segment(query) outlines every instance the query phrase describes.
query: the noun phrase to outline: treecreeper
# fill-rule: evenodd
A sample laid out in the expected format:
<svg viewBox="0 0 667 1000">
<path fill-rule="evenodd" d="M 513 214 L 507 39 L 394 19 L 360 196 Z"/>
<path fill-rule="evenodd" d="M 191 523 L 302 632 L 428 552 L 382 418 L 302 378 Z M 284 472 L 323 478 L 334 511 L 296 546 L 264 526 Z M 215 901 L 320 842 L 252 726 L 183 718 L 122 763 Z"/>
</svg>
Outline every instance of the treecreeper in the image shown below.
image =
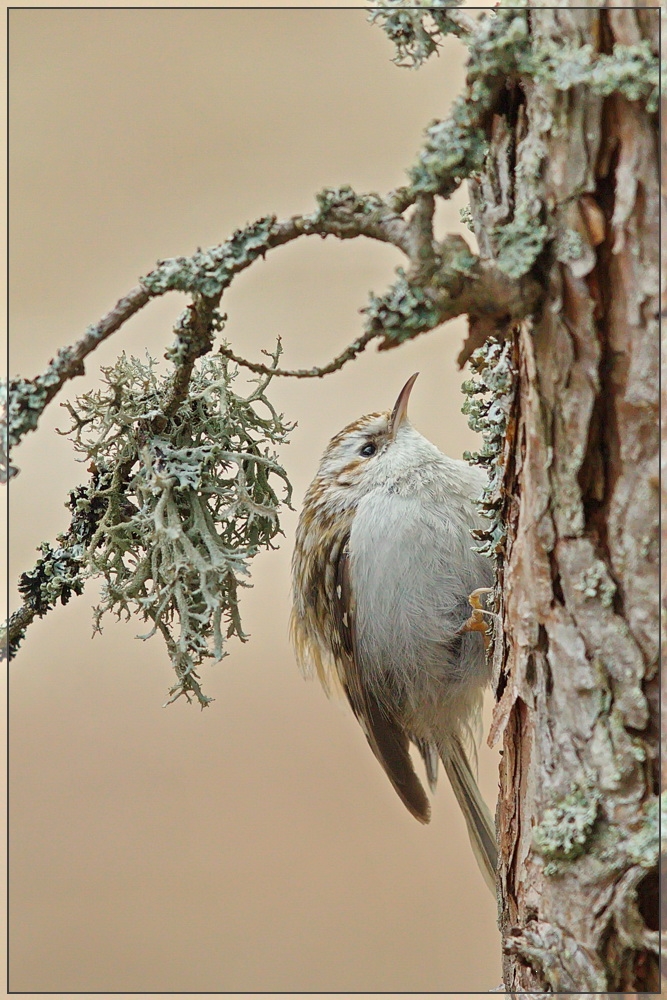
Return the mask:
<svg viewBox="0 0 667 1000">
<path fill-rule="evenodd" d="M 471 530 L 482 526 L 474 503 L 484 487 L 485 473 L 444 454 L 411 425 L 406 412 L 416 374 L 402 388 L 393 410 L 361 417 L 331 438 L 305 498 L 298 525 L 292 564 L 293 602 L 291 632 L 299 664 L 306 673 L 316 673 L 327 692 L 343 689 L 373 751 L 405 806 L 423 824 L 430 820 L 430 802 L 410 759 L 410 743 L 419 749 L 431 790 L 435 789 L 439 759 L 443 765 L 464 816 L 475 856 L 484 878 L 494 893 L 497 852 L 494 824 L 479 791 L 470 763 L 479 726 L 483 692 L 490 680 L 483 616 L 469 610 L 480 605 L 473 592 L 492 586 L 492 568 L 487 558 L 475 552 Z"/>
</svg>

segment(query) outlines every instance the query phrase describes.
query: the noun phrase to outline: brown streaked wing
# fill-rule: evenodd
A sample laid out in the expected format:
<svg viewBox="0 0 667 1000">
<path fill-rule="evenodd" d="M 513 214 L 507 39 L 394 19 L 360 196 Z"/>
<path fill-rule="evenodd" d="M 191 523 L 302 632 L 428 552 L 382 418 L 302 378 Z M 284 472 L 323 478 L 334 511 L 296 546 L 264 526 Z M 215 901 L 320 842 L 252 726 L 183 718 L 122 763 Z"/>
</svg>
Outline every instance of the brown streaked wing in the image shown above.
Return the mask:
<svg viewBox="0 0 667 1000">
<path fill-rule="evenodd" d="M 381 764 L 397 793 L 410 812 L 421 822 L 428 823 L 430 818 L 430 805 L 423 787 L 414 770 L 409 751 L 409 739 L 397 719 L 386 706 L 382 705 L 364 685 L 360 675 L 356 645 L 355 614 L 355 603 L 350 581 L 349 566 L 349 550 L 347 541 L 341 548 L 337 564 L 336 583 L 333 612 L 335 626 L 339 633 L 343 653 L 339 667 L 343 684 L 350 704 L 365 734 L 372 751 Z"/>
</svg>

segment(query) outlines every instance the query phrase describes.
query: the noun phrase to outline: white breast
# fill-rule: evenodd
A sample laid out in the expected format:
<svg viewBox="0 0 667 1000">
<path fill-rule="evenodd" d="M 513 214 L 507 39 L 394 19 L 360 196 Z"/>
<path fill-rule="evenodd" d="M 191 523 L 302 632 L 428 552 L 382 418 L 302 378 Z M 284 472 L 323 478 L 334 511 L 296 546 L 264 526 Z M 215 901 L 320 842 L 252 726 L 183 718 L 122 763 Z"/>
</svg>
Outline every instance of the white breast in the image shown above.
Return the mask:
<svg viewBox="0 0 667 1000">
<path fill-rule="evenodd" d="M 485 476 L 449 459 L 440 469 L 420 469 L 415 477 L 377 489 L 363 498 L 354 516 L 350 540 L 350 580 L 356 607 L 356 624 L 359 665 L 364 682 L 393 705 L 408 702 L 412 714 L 426 708 L 458 701 L 468 687 L 478 692 L 488 675 L 480 634 L 457 634 L 470 613 L 468 596 L 474 589 L 491 584 L 492 570 L 489 560 L 473 552 L 470 529 L 480 524 L 471 499 L 480 493 Z"/>
</svg>

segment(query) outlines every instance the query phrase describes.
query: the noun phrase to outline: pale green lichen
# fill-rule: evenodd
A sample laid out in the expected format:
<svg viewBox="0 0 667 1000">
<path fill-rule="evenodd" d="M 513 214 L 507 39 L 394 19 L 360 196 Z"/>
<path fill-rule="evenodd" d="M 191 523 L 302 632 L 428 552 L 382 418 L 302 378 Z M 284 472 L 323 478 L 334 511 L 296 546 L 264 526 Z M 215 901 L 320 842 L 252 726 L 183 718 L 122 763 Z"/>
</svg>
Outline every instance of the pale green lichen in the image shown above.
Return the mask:
<svg viewBox="0 0 667 1000">
<path fill-rule="evenodd" d="M 584 853 L 590 840 L 598 814 L 600 798 L 600 792 L 592 787 L 574 789 L 560 801 L 545 809 L 541 820 L 533 830 L 533 843 L 540 854 L 546 859 L 545 874 L 552 875 L 559 871 L 559 862 L 570 862 Z"/>
<path fill-rule="evenodd" d="M 235 232 L 232 237 L 223 244 L 203 250 L 198 250 L 190 257 L 179 257 L 158 261 L 157 267 L 149 274 L 141 279 L 144 286 L 153 294 L 162 294 L 171 290 L 194 293 L 210 298 L 218 297 L 230 284 L 235 274 L 266 253 L 270 246 L 270 238 L 276 221 L 275 216 L 267 216 Z"/>
<path fill-rule="evenodd" d="M 584 255 L 585 251 L 585 244 L 581 235 L 572 229 L 566 228 L 559 231 L 556 236 L 554 242 L 554 252 L 557 260 L 564 263 L 581 259 Z"/>
<path fill-rule="evenodd" d="M 517 52 L 527 44 L 528 34 L 527 20 L 524 12 L 505 11 L 492 18 L 483 18 L 471 44 L 468 68 L 467 92 L 454 100 L 449 118 L 431 124 L 426 131 L 426 140 L 417 163 L 409 173 L 414 191 L 436 192 L 447 198 L 458 187 L 461 181 L 482 168 L 489 147 L 483 123 L 484 112 L 494 104 L 499 87 L 516 71 Z"/>
<path fill-rule="evenodd" d="M 492 236 L 497 254 L 495 261 L 498 267 L 511 278 L 517 279 L 528 273 L 544 248 L 548 234 L 548 226 L 539 223 L 531 213 L 521 208 L 516 211 L 513 220 L 494 230 Z"/>
<path fill-rule="evenodd" d="M 56 551 L 49 555 L 54 572 L 40 569 L 34 584 L 52 602 L 64 580 L 72 588 L 69 571 L 77 564 L 76 580 L 98 575 L 104 579 L 102 599 L 95 611 L 96 628 L 105 612 L 129 616 L 132 609 L 152 625 L 145 639 L 159 631 L 165 641 L 178 677 L 170 698 L 195 695 L 203 707 L 209 700 L 201 691 L 197 669 L 206 658 L 221 659 L 228 637 L 245 638 L 238 609 L 238 586 L 248 586 L 249 562 L 260 548 L 270 548 L 280 529 L 278 514 L 282 503 L 289 503 L 291 488 L 272 446 L 285 443 L 290 429 L 264 394 L 271 376 L 263 376 L 247 397 L 231 391 L 236 374 L 219 354 L 201 359 L 192 372 L 188 395 L 168 419 L 162 409 L 173 376 L 160 376 L 151 357 L 144 362 L 123 355 L 112 367 L 103 369 L 104 389 L 85 394 L 69 405 L 75 446 L 94 471 L 90 488 L 72 495 L 72 510 L 90 527 L 78 541 L 70 535 L 64 559 L 67 580 L 55 565 Z M 54 594 L 44 591 L 46 575 L 53 578 Z"/>
<path fill-rule="evenodd" d="M 47 395 L 47 385 L 43 384 L 43 380 L 30 381 L 22 378 L 14 378 L 7 383 L 4 379 L 0 381 L 0 405 L 2 413 L 2 442 L 0 454 L 0 482 L 5 482 L 17 473 L 18 469 L 9 464 L 11 449 L 17 445 L 26 433 L 35 430 L 44 407 Z"/>
<path fill-rule="evenodd" d="M 404 269 L 398 268 L 396 282 L 384 296 L 376 297 L 371 292 L 369 305 L 363 310 L 367 317 L 366 328 L 381 330 L 392 345 L 396 345 L 436 326 L 441 322 L 439 310 L 426 290 L 419 286 L 410 283 Z"/>
<path fill-rule="evenodd" d="M 558 44 L 549 39 L 534 40 L 529 29 L 529 10 L 515 4 L 481 16 L 474 36 L 471 40 L 466 93 L 454 101 L 449 118 L 431 124 L 426 131 L 426 140 L 417 163 L 409 173 L 414 191 L 436 192 L 447 198 L 463 180 L 482 168 L 486 154 L 487 142 L 483 121 L 485 113 L 493 109 L 500 87 L 524 77 L 550 85 L 561 92 L 584 86 L 601 98 L 618 92 L 629 100 L 643 102 L 650 113 L 656 110 L 659 91 L 659 64 L 646 40 L 631 46 L 616 44 L 611 54 L 595 52 L 591 45 L 574 46 Z M 438 37 L 427 31 L 431 42 L 420 47 L 417 40 L 413 44 L 420 52 L 419 62 L 436 50 Z M 423 14 L 414 8 L 410 13 L 410 29 L 414 38 L 422 38 L 416 25 Z M 530 227 L 521 223 L 521 232 L 528 233 Z"/>
<path fill-rule="evenodd" d="M 457 235 L 448 237 L 440 243 L 433 255 L 432 264 L 433 272 L 427 281 L 420 279 L 411 280 L 403 268 L 397 268 L 397 279 L 386 294 L 379 298 L 371 292 L 369 304 L 362 310 L 366 317 L 366 332 L 383 335 L 382 348 L 394 347 L 421 333 L 429 331 L 451 317 L 450 306 L 461 293 L 465 283 L 478 261 L 463 238 Z"/>
<path fill-rule="evenodd" d="M 417 68 L 438 50 L 441 38 L 450 33 L 461 35 L 461 28 L 447 16 L 447 10 L 461 6 L 462 0 L 411 0 L 408 6 L 404 0 L 387 0 L 381 7 L 370 12 L 369 21 L 380 25 L 394 45 L 396 52 L 393 60 L 397 65 Z"/>
<path fill-rule="evenodd" d="M 68 531 L 58 535 L 56 547 L 45 541 L 38 547 L 41 555 L 32 569 L 21 574 L 17 588 L 25 601 L 25 605 L 33 616 L 42 617 L 59 603 L 66 605 L 73 594 L 82 594 L 87 576 L 86 549 L 107 506 L 102 497 L 110 484 L 109 475 L 95 468 L 88 484 L 71 490 L 66 505 L 73 513 Z M 25 636 L 25 627 L 10 639 L 8 653 L 10 660 L 15 655 Z"/>
<path fill-rule="evenodd" d="M 646 40 L 633 45 L 616 44 L 610 54 L 596 52 L 591 44 L 563 46 L 550 39 L 541 40 L 523 53 L 519 61 L 519 68 L 522 73 L 551 84 L 558 90 L 565 91 L 582 86 L 602 97 L 618 92 L 631 101 L 642 101 L 652 114 L 656 109 L 659 91 L 659 63 Z"/>
<path fill-rule="evenodd" d="M 165 358 L 176 366 L 187 364 L 211 349 L 214 335 L 224 330 L 227 315 L 216 309 L 211 310 L 210 319 L 203 332 L 198 338 L 193 319 L 192 309 L 188 308 L 180 315 L 174 327 L 175 340 L 165 352 Z"/>
<path fill-rule="evenodd" d="M 378 193 L 358 194 L 350 185 L 343 185 L 337 188 L 325 188 L 316 194 L 317 211 L 308 217 L 314 224 L 324 221 L 338 209 L 342 209 L 349 215 L 360 215 L 371 216 L 377 213 L 386 213 L 388 207 Z"/>
<path fill-rule="evenodd" d="M 466 226 L 471 232 L 474 232 L 474 222 L 470 205 L 467 205 L 459 210 L 460 219 L 462 224 Z"/>
<path fill-rule="evenodd" d="M 478 33 L 472 41 L 469 79 L 474 80 L 497 72 L 500 65 L 506 73 L 515 72 L 549 84 L 558 90 L 566 91 L 583 85 L 602 97 L 618 91 L 630 101 L 643 101 L 651 113 L 657 109 L 660 80 L 659 61 L 646 40 L 630 45 L 616 44 L 611 53 L 598 53 L 590 42 L 580 45 L 558 43 L 550 38 L 533 39 L 528 28 L 529 1 L 500 3 L 495 10 L 482 16 L 478 23 Z M 381 10 L 373 12 L 371 20 L 380 22 L 397 49 L 396 62 L 418 66 L 437 50 L 442 36 L 452 32 L 461 34 L 460 29 L 448 19 L 445 8 L 459 5 L 445 0 L 433 4 L 425 0 L 390 0 Z M 525 31 L 516 19 L 517 15 L 523 18 Z"/>
<path fill-rule="evenodd" d="M 67 604 L 72 594 L 82 594 L 85 583 L 83 552 L 83 546 L 60 534 L 57 539 L 61 544 L 55 547 L 46 542 L 41 543 L 38 550 L 42 553 L 32 570 L 23 573 L 20 578 L 18 588 L 22 596 L 30 601 L 32 609 L 37 616 L 41 617 L 58 603 Z M 9 651 L 12 656 L 18 647 L 18 643 Z"/>
<path fill-rule="evenodd" d="M 588 598 L 599 598 L 602 607 L 611 607 L 616 593 L 616 586 L 611 578 L 604 564 L 598 561 L 581 573 L 580 578 L 573 588 Z"/>
<path fill-rule="evenodd" d="M 461 410 L 468 418 L 469 427 L 482 436 L 483 446 L 478 452 L 464 452 L 464 457 L 470 464 L 479 465 L 487 471 L 489 479 L 477 504 L 479 512 L 491 522 L 488 529 L 476 529 L 471 533 L 480 544 L 474 547 L 475 551 L 493 558 L 499 557 L 503 551 L 506 535 L 506 528 L 503 517 L 501 489 L 503 473 L 501 460 L 508 422 L 516 390 L 516 372 L 513 362 L 513 345 L 510 339 L 503 344 L 491 337 L 483 347 L 473 353 L 469 362 L 475 377 L 465 381 L 461 388 L 466 397 Z"/>
<path fill-rule="evenodd" d="M 449 197 L 458 187 L 464 179 L 482 169 L 488 150 L 488 142 L 482 129 L 473 125 L 470 121 L 450 119 L 442 122 L 436 122 L 426 129 L 426 141 L 419 157 L 418 162 L 409 172 L 412 187 L 414 191 L 438 193 L 443 197 Z M 461 108 L 461 118 L 465 117 Z"/>
<path fill-rule="evenodd" d="M 661 845 L 660 840 L 661 823 L 663 830 L 667 831 L 667 801 L 664 794 L 660 796 L 655 796 L 645 802 L 642 807 L 640 824 L 629 839 L 625 841 L 625 849 L 632 863 L 636 864 L 645 869 L 653 869 L 657 864 Z"/>
</svg>

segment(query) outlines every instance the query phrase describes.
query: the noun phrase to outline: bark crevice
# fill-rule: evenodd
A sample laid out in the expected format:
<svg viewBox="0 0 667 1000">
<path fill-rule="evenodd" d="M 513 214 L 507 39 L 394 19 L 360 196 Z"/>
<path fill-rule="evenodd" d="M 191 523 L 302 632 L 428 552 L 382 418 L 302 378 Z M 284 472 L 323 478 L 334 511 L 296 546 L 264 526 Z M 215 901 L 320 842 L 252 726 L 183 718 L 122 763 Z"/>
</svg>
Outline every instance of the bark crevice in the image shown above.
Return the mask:
<svg viewBox="0 0 667 1000">
<path fill-rule="evenodd" d="M 540 315 L 522 323 L 516 342 L 517 397 L 500 490 L 507 534 L 498 569 L 503 640 L 493 658 L 498 695 L 491 736 L 503 736 L 498 828 L 501 832 L 500 884 L 505 983 L 507 991 L 648 992 L 657 984 L 656 862 L 658 846 L 657 809 L 657 509 L 657 251 L 658 192 L 654 118 L 641 105 L 615 92 L 605 97 L 581 85 L 564 94 L 535 78 L 519 83 L 526 98 L 514 118 L 499 104 L 493 123 L 489 169 L 472 183 L 476 231 L 507 221 L 518 204 L 533 204 L 535 221 L 546 225 L 550 235 L 536 264 L 546 293 Z M 635 12 L 592 9 L 529 10 L 534 46 L 555 41 L 565 49 L 590 42 L 596 51 L 611 54 L 647 29 Z M 523 170 L 528 149 L 539 166 L 532 174 Z M 497 248 L 491 237 L 479 242 L 492 257 Z"/>
</svg>

